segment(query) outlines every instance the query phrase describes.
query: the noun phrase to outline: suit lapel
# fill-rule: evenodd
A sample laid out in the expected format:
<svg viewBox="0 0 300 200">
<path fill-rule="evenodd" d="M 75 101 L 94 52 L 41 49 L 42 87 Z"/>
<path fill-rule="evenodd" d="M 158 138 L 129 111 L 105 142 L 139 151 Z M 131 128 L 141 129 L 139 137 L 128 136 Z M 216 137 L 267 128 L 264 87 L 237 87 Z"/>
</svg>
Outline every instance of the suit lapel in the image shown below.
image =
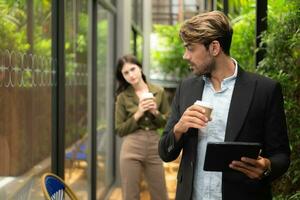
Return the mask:
<svg viewBox="0 0 300 200">
<path fill-rule="evenodd" d="M 184 91 L 186 95 L 184 95 L 186 100 L 187 100 L 184 107 L 183 111 L 187 109 L 187 107 L 191 106 L 197 100 L 202 100 L 202 96 L 204 87 L 204 81 L 202 76 L 200 76 L 196 78 L 195 77 L 194 81 L 189 84 L 187 88 L 184 89 L 187 91 Z M 198 129 L 194 128 L 191 128 L 189 131 L 188 137 L 185 139 L 188 140 L 186 148 L 189 153 L 186 155 L 190 156 L 190 160 L 194 163 L 196 162 L 197 149 L 198 139 Z"/>
<path fill-rule="evenodd" d="M 188 107 L 192 105 L 197 100 L 202 100 L 202 96 L 204 87 L 204 81 L 202 76 L 198 76 L 200 77 L 195 78 L 193 82 L 189 85 L 187 86 L 189 87 L 185 89 L 188 90 L 184 92 L 186 93 L 185 97 L 187 101 L 185 105 L 184 111 L 187 107 Z"/>
<path fill-rule="evenodd" d="M 252 98 L 255 90 L 256 82 L 253 78 L 252 80 L 249 75 L 239 67 L 238 70 L 238 74 L 235 85 L 228 115 L 226 131 L 225 136 L 225 141 L 234 141 L 237 137 L 240 130 L 243 125 L 245 119 L 247 115 L 247 113 L 251 104 Z"/>
</svg>

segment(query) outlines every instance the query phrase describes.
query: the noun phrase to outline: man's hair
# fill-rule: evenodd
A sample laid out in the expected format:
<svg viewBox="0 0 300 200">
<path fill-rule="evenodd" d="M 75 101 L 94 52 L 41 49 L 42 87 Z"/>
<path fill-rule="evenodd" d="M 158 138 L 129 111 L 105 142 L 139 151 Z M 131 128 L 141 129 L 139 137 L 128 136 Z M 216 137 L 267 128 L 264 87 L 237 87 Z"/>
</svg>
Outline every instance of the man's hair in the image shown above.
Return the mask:
<svg viewBox="0 0 300 200">
<path fill-rule="evenodd" d="M 230 47 L 232 38 L 233 30 L 228 19 L 224 13 L 220 11 L 212 11 L 210 12 L 202 13 L 195 16 L 189 19 L 184 22 L 180 29 L 180 36 L 185 43 L 189 43 L 191 44 L 195 43 L 199 43 L 203 44 L 207 48 L 212 41 L 217 40 L 219 43 L 225 54 L 230 55 Z"/>
</svg>

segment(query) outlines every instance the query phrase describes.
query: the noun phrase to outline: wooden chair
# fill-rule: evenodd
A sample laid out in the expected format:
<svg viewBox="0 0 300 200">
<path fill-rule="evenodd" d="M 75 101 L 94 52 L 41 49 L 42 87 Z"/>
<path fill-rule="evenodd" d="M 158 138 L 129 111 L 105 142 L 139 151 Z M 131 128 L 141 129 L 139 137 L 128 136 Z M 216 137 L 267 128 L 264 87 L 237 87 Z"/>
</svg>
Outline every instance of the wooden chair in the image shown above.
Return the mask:
<svg viewBox="0 0 300 200">
<path fill-rule="evenodd" d="M 56 175 L 52 173 L 46 173 L 42 175 L 41 180 L 41 184 L 44 195 L 46 200 L 64 200 L 66 195 L 72 200 L 79 200 L 71 189 L 61 178 Z"/>
</svg>

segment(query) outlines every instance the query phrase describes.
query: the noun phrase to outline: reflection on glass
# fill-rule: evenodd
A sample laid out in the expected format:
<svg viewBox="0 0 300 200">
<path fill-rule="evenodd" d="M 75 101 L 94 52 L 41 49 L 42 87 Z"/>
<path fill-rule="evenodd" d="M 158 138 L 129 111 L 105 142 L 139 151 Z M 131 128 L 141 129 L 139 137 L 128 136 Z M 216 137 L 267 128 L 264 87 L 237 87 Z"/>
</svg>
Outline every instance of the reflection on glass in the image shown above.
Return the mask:
<svg viewBox="0 0 300 200">
<path fill-rule="evenodd" d="M 87 172 L 88 168 L 87 157 L 87 82 L 87 41 L 88 21 L 87 0 L 65 0 L 65 60 L 66 58 L 65 67 L 65 103 L 65 144 L 66 148 L 65 161 L 65 180 L 76 193 L 79 199 L 88 199 L 88 193 Z"/>
<path fill-rule="evenodd" d="M 31 1 L 21 0 L 17 1 L 1 0 L 0 21 L 0 98 L 0 104 L 1 108 L 0 121 L 0 199 L 20 199 L 22 195 L 26 199 L 44 199 L 40 189 L 40 185 L 39 181 L 41 174 L 49 170 L 51 163 L 51 109 L 52 87 L 57 86 L 51 79 L 56 75 L 56 71 L 51 69 L 51 65 L 54 61 L 51 57 L 51 0 L 37 1 Z"/>
<path fill-rule="evenodd" d="M 109 103 L 107 99 L 108 95 L 108 90 L 109 76 L 107 71 L 108 67 L 109 37 L 108 38 L 109 33 L 108 12 L 99 6 L 98 9 L 98 19 L 97 26 L 98 34 L 97 39 L 98 39 L 97 72 L 97 121 L 97 198 L 102 197 L 103 194 L 109 183 L 106 177 L 110 175 L 107 166 L 108 162 L 113 159 L 106 155 L 111 151 L 111 146 L 109 146 L 109 137 L 112 137 L 108 132 L 108 113 Z"/>
</svg>

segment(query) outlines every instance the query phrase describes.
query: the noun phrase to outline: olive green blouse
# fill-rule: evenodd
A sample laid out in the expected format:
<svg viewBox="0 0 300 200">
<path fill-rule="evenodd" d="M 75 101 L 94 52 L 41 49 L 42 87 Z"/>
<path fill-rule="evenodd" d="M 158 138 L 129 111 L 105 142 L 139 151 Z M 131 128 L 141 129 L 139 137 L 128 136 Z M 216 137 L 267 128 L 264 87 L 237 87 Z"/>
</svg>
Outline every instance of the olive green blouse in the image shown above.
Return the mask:
<svg viewBox="0 0 300 200">
<path fill-rule="evenodd" d="M 158 108 L 159 114 L 155 116 L 146 110 L 145 114 L 136 122 L 133 116 L 138 109 L 139 99 L 135 92 L 133 87 L 129 86 L 127 89 L 122 92 L 117 96 L 115 114 L 115 125 L 117 133 L 122 137 L 131 133 L 139 129 L 148 130 L 156 130 L 164 126 L 167 120 L 169 114 L 170 106 L 168 102 L 167 96 L 163 88 L 152 84 L 148 83 L 149 92 L 153 93 Z"/>
</svg>

